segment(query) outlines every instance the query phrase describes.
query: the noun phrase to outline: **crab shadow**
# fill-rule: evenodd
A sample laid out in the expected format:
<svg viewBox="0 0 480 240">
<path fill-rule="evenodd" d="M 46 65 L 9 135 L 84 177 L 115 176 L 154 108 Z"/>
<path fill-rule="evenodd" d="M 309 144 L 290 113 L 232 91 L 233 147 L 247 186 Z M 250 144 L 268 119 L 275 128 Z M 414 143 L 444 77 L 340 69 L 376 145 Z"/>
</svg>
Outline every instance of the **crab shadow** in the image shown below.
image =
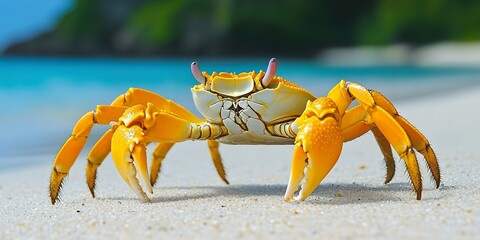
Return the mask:
<svg viewBox="0 0 480 240">
<path fill-rule="evenodd" d="M 410 183 L 394 183 L 372 187 L 358 184 L 343 184 L 325 184 L 319 185 L 315 191 L 305 202 L 308 204 L 331 205 L 342 205 L 364 203 L 372 203 L 390 201 L 404 201 L 406 196 L 416 199 Z M 287 185 L 277 184 L 272 185 L 239 185 L 217 186 L 191 187 L 166 187 L 156 189 L 156 196 L 151 199 L 151 203 L 174 202 L 213 198 L 221 196 L 226 197 L 236 197 L 241 198 L 250 197 L 275 196 L 282 200 Z M 174 196 L 167 196 L 163 190 L 181 192 L 181 195 L 177 194 Z M 431 200 L 436 199 L 431 197 L 424 197 L 423 200 Z M 449 189 L 447 187 L 442 189 Z"/>
</svg>

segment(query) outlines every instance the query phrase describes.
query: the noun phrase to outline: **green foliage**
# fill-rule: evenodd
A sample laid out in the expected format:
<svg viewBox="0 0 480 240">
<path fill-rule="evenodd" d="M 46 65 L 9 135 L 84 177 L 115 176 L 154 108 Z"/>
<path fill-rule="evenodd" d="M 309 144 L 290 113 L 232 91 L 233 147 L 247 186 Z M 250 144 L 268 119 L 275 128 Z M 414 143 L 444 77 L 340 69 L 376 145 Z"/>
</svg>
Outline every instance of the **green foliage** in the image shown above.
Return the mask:
<svg viewBox="0 0 480 240">
<path fill-rule="evenodd" d="M 321 48 L 358 45 L 379 45 L 396 43 L 425 44 L 446 40 L 469 41 L 480 41 L 480 1 L 472 0 L 443 1 L 433 0 L 355 0 L 333 1 L 305 0 L 144 0 L 124 0 L 119 2 L 128 3 L 130 8 L 124 15 L 120 25 L 112 25 L 104 5 L 112 7 L 115 1 L 99 0 L 77 0 L 74 8 L 63 17 L 58 25 L 57 30 L 60 34 L 73 38 L 87 36 L 108 43 L 118 36 L 117 32 L 127 32 L 141 43 L 146 43 L 158 49 L 175 49 L 171 52 L 188 53 L 196 48 L 214 48 L 225 54 L 281 51 L 286 54 L 303 55 L 313 54 Z M 103 3 L 103 11 L 98 7 Z"/>
<path fill-rule="evenodd" d="M 150 43 L 156 43 L 162 45 L 166 44 L 173 40 L 179 33 L 178 28 L 178 21 L 180 21 L 181 16 L 190 1 L 188 0 L 169 0 L 165 1 L 150 1 L 145 4 L 136 11 L 131 18 L 128 25 L 129 29 L 142 39 Z"/>
<path fill-rule="evenodd" d="M 97 9 L 97 4 L 95 0 L 77 0 L 72 10 L 66 13 L 60 21 L 57 26 L 56 31 L 60 34 L 67 37 L 72 38 L 87 36 L 97 35 L 101 34 L 102 30 L 102 25 L 103 20 Z"/>
<path fill-rule="evenodd" d="M 412 0 L 385 0 L 379 2 L 374 13 L 360 24 L 357 44 L 387 44 L 395 42 L 401 42 L 417 44 L 425 44 L 443 40 L 455 40 L 459 41 L 472 40 L 480 40 L 480 1 L 449 1 L 427 0 L 420 1 Z"/>
</svg>

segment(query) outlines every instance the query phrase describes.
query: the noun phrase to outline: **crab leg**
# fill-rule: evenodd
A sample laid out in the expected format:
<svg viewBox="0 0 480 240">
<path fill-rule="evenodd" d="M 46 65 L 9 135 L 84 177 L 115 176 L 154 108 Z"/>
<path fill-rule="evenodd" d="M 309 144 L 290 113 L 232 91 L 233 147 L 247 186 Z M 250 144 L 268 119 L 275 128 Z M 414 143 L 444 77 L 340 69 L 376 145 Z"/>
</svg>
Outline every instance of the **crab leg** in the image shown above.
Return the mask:
<svg viewBox="0 0 480 240">
<path fill-rule="evenodd" d="M 372 90 L 370 90 L 375 101 L 393 116 L 398 123 L 399 123 L 409 136 L 415 150 L 421 153 L 427 161 L 427 165 L 435 181 L 437 189 L 440 185 L 441 177 L 440 170 L 436 156 L 428 141 L 425 136 L 403 117 L 404 116 L 399 115 L 397 111 L 391 102 L 379 92 Z"/>
<path fill-rule="evenodd" d="M 71 136 L 62 147 L 54 160 L 52 172 L 50 180 L 50 198 L 53 205 L 58 198 L 61 185 L 64 178 L 67 174 L 80 153 L 89 135 L 94 124 L 108 124 L 112 121 L 116 121 L 123 113 L 127 107 L 111 106 L 97 106 L 95 111 L 87 113 L 78 121 L 73 130 Z"/>
<path fill-rule="evenodd" d="M 390 114 L 406 133 L 414 149 L 423 155 L 427 163 L 428 168 L 432 175 L 438 189 L 441 177 L 438 162 L 435 154 L 428 141 L 423 134 L 419 131 L 401 115 L 400 116 L 392 103 L 380 93 L 374 90 L 364 90 L 370 93 L 376 105 L 382 108 Z M 369 125 L 372 127 L 372 131 L 384 155 L 387 167 L 387 173 L 386 184 L 390 181 L 394 174 L 394 170 L 395 164 L 392 156 L 391 155 L 391 149 L 387 140 L 380 131 L 375 131 L 375 123 L 368 114 L 365 117 L 366 109 L 364 114 L 358 111 L 357 113 L 349 115 L 356 115 L 356 117 L 347 117 L 348 113 L 357 108 L 364 108 L 364 106 L 357 106 L 347 111 L 342 121 L 349 121 L 348 118 L 356 118 L 360 119 L 365 118 L 362 124 Z M 351 140 L 363 134 L 363 133 L 359 132 L 350 136 Z M 359 86 L 358 84 L 350 83 L 355 86 Z M 342 122 L 342 127 L 347 123 Z"/>
<path fill-rule="evenodd" d="M 285 200 L 291 200 L 302 179 L 306 179 L 297 199 L 302 200 L 309 196 L 334 165 L 340 153 L 341 147 L 338 142 L 348 141 L 360 136 L 371 129 L 384 156 L 387 167 L 386 183 L 390 181 L 394 174 L 395 166 L 391 150 L 391 145 L 404 161 L 412 183 L 417 195 L 417 199 L 421 200 L 422 188 L 422 179 L 414 149 L 421 153 L 426 159 L 429 168 L 438 187 L 440 182 L 440 172 L 437 159 L 426 138 L 412 125 L 402 117 L 385 97 L 376 91 L 369 90 L 355 83 L 348 83 L 342 80 L 329 93 L 327 98 L 319 98 L 312 103 L 308 101 L 306 109 L 302 115 L 294 121 L 292 128 L 298 132 L 295 141 L 295 148 L 292 163 L 292 172 L 285 196 Z M 357 100 L 361 104 L 346 111 L 353 100 Z M 338 134 L 337 126 L 340 130 L 341 141 L 335 138 Z M 306 169 L 305 174 L 302 169 Z"/>
<path fill-rule="evenodd" d="M 175 144 L 170 142 L 161 142 L 155 147 L 153 154 L 150 171 L 151 171 L 150 176 L 150 181 L 153 187 L 154 186 L 158 178 L 161 169 L 162 163 L 166 155 L 171 148 Z M 220 154 L 218 150 L 219 146 L 218 142 L 214 140 L 207 140 L 207 142 L 214 165 L 221 179 L 227 184 L 229 184 L 228 179 L 227 181 L 226 175 Z"/>
<path fill-rule="evenodd" d="M 368 116 L 367 112 L 363 108 L 363 107 L 359 105 L 348 110 L 345 113 L 342 117 L 341 125 L 342 129 L 344 142 L 350 141 L 362 135 L 371 130 L 372 126 L 368 124 L 365 118 Z"/>
<path fill-rule="evenodd" d="M 123 106 L 130 107 L 136 105 L 147 105 L 149 102 L 168 111 L 173 112 L 191 121 L 198 122 L 202 121 L 186 109 L 176 103 L 157 94 L 143 89 L 135 88 L 131 88 L 126 92 L 118 97 L 110 104 L 113 106 Z M 97 169 L 102 163 L 111 150 L 110 146 L 114 129 L 112 128 L 103 135 L 97 142 L 88 154 L 86 172 L 87 179 L 86 180 L 93 197 L 95 196 L 94 190 L 95 186 L 96 174 Z M 152 167 L 159 167 L 157 164 L 161 164 L 156 159 L 154 154 L 153 159 Z M 156 174 L 155 181 L 159 171 L 155 169 L 151 172 Z M 169 151 L 173 144 L 162 154 L 165 155 Z"/>
<path fill-rule="evenodd" d="M 298 132 L 295 141 L 295 146 L 289 183 L 284 198 L 287 201 L 291 200 L 295 192 L 299 187 L 302 179 L 306 180 L 301 187 L 297 200 L 303 200 L 309 196 L 330 171 L 336 163 L 340 155 L 343 144 L 343 136 L 339 121 L 340 116 L 334 102 L 330 99 L 326 98 L 319 98 L 312 102 L 308 102 L 305 112 L 294 123 L 298 128 Z"/>
<path fill-rule="evenodd" d="M 371 121 L 372 121 L 367 113 L 360 104 L 346 111 L 342 119 L 342 129 L 344 137 L 344 142 L 349 141 L 361 136 L 370 130 L 372 131 L 374 135 L 382 153 L 384 156 L 384 160 L 386 164 L 386 170 L 387 172 L 386 177 L 385 184 L 391 181 L 395 173 L 395 164 L 390 144 L 383 134 L 378 129 Z"/>
<path fill-rule="evenodd" d="M 143 89 L 135 88 L 130 88 L 127 92 L 119 96 L 112 102 L 111 106 L 124 106 L 129 107 L 140 104 L 141 105 L 147 105 L 148 102 L 152 103 L 156 106 L 170 112 L 173 112 L 184 119 L 193 123 L 199 123 L 203 121 L 197 117 L 182 106 L 155 93 Z M 115 126 L 108 130 L 97 142 L 93 147 L 87 157 L 86 176 L 87 185 L 93 197 L 95 197 L 95 183 L 97 175 L 97 170 L 111 150 L 110 145 Z M 160 143 L 158 147 L 160 149 L 154 151 L 150 171 L 151 173 L 150 180 L 152 187 L 157 180 L 160 170 L 162 161 L 165 157 L 169 150 L 173 147 L 174 143 Z M 209 142 L 209 147 L 215 167 L 222 166 L 220 154 L 217 148 L 211 148 Z M 217 168 L 220 177 L 227 182 L 224 173 Z M 214 158 L 214 156 L 218 156 L 218 158 Z M 163 146 L 159 146 L 163 144 L 166 144 Z"/>
<path fill-rule="evenodd" d="M 91 150 L 87 158 L 86 176 L 87 184 L 92 194 L 92 197 L 96 197 L 94 192 L 96 176 L 96 171 L 106 157 L 111 151 L 111 145 L 113 133 L 116 129 L 112 128 L 105 133 L 97 142 Z M 154 150 L 151 163 L 151 170 L 150 182 L 153 187 L 157 179 L 161 166 L 162 162 L 169 150 L 173 147 L 174 143 L 167 142 L 163 143 L 159 143 Z"/>
<path fill-rule="evenodd" d="M 166 156 L 169 150 L 173 147 L 174 143 L 170 142 L 162 142 L 157 145 L 153 152 L 153 155 L 151 163 L 151 167 L 150 172 L 151 170 L 150 177 L 150 182 L 152 186 L 154 186 L 158 178 L 159 173 L 160 173 L 162 162 Z"/>
<path fill-rule="evenodd" d="M 127 92 L 119 96 L 112 102 L 111 106 L 125 106 L 129 107 L 140 104 L 141 105 L 147 105 L 149 102 L 166 111 L 171 112 L 192 123 L 199 123 L 203 121 L 197 117 L 182 106 L 155 93 L 143 89 L 135 88 L 130 88 Z M 109 129 L 98 141 L 91 150 L 87 157 L 86 176 L 87 184 L 93 197 L 96 197 L 94 192 L 97 168 L 101 165 L 103 161 L 110 152 L 110 144 L 114 129 Z M 152 158 L 150 182 L 153 187 L 158 177 L 162 162 L 169 150 L 173 147 L 174 143 L 160 143 L 155 151 Z M 226 182 L 227 182 L 223 168 L 217 142 L 217 147 L 215 148 L 210 147 L 211 143 L 208 143 L 213 162 L 216 167 L 220 177 Z M 222 169 L 219 170 L 220 165 Z"/>
<path fill-rule="evenodd" d="M 174 113 L 184 119 L 190 122 L 195 123 L 202 122 L 202 120 L 197 117 L 192 113 L 180 105 L 173 101 L 167 99 L 157 94 L 143 89 L 135 88 L 130 88 L 127 92 L 121 95 L 114 100 L 111 105 L 120 106 L 127 106 L 142 105 L 146 106 L 148 102 L 151 103 L 159 108 L 169 112 Z"/>
<path fill-rule="evenodd" d="M 417 194 L 417 200 L 421 200 L 422 186 L 422 182 L 421 175 L 417 159 L 413 150 L 410 139 L 404 129 L 396 122 L 394 118 L 390 115 L 383 108 L 376 106 L 378 107 L 369 106 L 367 110 L 374 120 L 376 124 L 380 130 L 384 134 L 387 139 L 392 145 L 402 159 L 405 161 L 408 173 L 409 173 L 412 183 Z"/>
<path fill-rule="evenodd" d="M 394 107 L 387 99 L 377 92 L 369 90 L 355 83 L 348 83 L 343 80 L 329 92 L 328 97 L 334 100 L 341 112 L 346 109 L 351 102 L 356 99 L 368 114 L 371 119 L 373 124 L 377 127 L 400 156 L 405 162 L 408 172 L 414 188 L 417 194 L 417 199 L 421 200 L 422 184 L 421 175 L 416 157 L 413 149 L 421 146 L 412 146 L 409 133 L 412 137 L 414 133 L 408 132 L 400 122 L 396 120 L 398 115 Z M 436 158 L 433 153 L 427 161 L 432 161 L 437 162 Z M 428 143 L 424 137 L 424 144 L 428 146 Z M 435 179 L 436 173 L 432 172 Z M 420 134 L 417 129 L 416 134 Z M 432 169 L 435 171 L 439 169 Z"/>
<path fill-rule="evenodd" d="M 86 176 L 86 181 L 89 189 L 93 197 L 95 197 L 95 190 L 94 192 L 96 181 L 96 177 L 97 169 L 102 163 L 106 157 L 110 153 L 111 147 L 111 140 L 114 132 L 116 128 L 116 126 L 110 129 L 106 132 L 104 134 L 96 143 L 90 151 L 87 157 Z"/>
<path fill-rule="evenodd" d="M 128 108 L 119 119 L 118 126 L 112 136 L 111 147 L 112 157 L 117 168 L 120 174 L 124 180 L 143 201 L 147 202 L 150 200 L 136 177 L 137 170 L 144 185 L 151 194 L 152 190 L 151 178 L 149 178 L 146 157 L 146 147 L 148 143 L 153 142 L 168 143 L 162 144 L 156 149 L 156 153 L 162 158 L 166 153 L 173 143 L 180 142 L 187 140 L 214 138 L 224 134 L 222 127 L 210 125 L 206 122 L 199 124 L 191 123 L 175 114 L 156 107 L 151 103 L 147 103 L 148 106 L 138 105 Z M 158 172 L 161 165 L 161 160 L 154 162 L 152 168 Z"/>
<path fill-rule="evenodd" d="M 212 140 L 207 140 L 207 144 L 208 144 L 212 160 L 213 160 L 213 162 L 218 174 L 223 181 L 227 184 L 229 184 L 229 182 L 227 179 L 226 174 L 223 163 L 222 164 L 222 159 L 218 149 L 219 149 L 219 145 L 218 141 Z"/>
<path fill-rule="evenodd" d="M 387 139 L 377 127 L 373 127 L 371 131 L 372 131 L 379 146 L 381 151 L 384 156 L 384 160 L 386 164 L 386 178 L 384 183 L 386 184 L 390 182 L 393 178 L 395 173 L 395 163 L 390 143 Z"/>
</svg>

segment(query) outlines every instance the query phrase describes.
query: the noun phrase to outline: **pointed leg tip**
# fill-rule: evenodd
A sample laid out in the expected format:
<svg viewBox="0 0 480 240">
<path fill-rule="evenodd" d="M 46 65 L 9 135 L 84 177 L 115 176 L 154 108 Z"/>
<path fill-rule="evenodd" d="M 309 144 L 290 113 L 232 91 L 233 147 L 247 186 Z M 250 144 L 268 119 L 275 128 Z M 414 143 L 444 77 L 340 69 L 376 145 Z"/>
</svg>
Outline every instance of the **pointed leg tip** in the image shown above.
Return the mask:
<svg viewBox="0 0 480 240">
<path fill-rule="evenodd" d="M 92 196 L 92 198 L 95 198 L 95 191 L 97 175 L 97 169 L 99 166 L 99 164 L 97 164 L 91 163 L 91 161 L 87 159 L 86 176 L 86 182 Z"/>
<path fill-rule="evenodd" d="M 89 182 L 87 178 L 87 184 L 90 192 L 92 196 L 92 198 L 95 198 L 95 189 L 96 183 L 95 185 L 95 180 L 92 181 L 94 182 Z"/>
<path fill-rule="evenodd" d="M 150 180 L 150 183 L 152 187 L 154 187 L 156 183 L 156 180 Z"/>
<path fill-rule="evenodd" d="M 150 184 L 153 188 L 157 182 L 158 178 L 158 174 L 154 174 L 156 173 L 153 171 L 151 171 L 150 180 Z"/>
<path fill-rule="evenodd" d="M 417 194 L 416 200 L 421 200 L 422 196 L 421 193 L 422 192 L 418 193 Z"/>
<path fill-rule="evenodd" d="M 442 184 L 440 179 L 435 179 L 436 189 L 439 189 Z"/>
<path fill-rule="evenodd" d="M 54 205 L 55 205 L 55 204 L 57 200 L 57 196 L 54 196 L 50 195 L 51 204 Z"/>
<path fill-rule="evenodd" d="M 223 178 L 221 179 L 223 180 L 225 184 L 229 185 L 230 184 L 228 180 L 229 179 Z"/>
<path fill-rule="evenodd" d="M 58 199 L 58 194 L 59 190 L 53 190 L 56 188 L 51 185 L 53 184 L 50 184 L 50 188 L 49 195 L 51 202 L 52 205 L 54 205 Z"/>
<path fill-rule="evenodd" d="M 95 192 L 93 188 L 90 188 L 90 192 L 92 196 L 92 198 L 95 198 Z"/>
<path fill-rule="evenodd" d="M 58 172 L 54 167 L 51 174 L 49 189 L 49 191 L 50 199 L 53 206 L 59 199 L 59 194 L 60 194 L 63 183 L 64 180 L 67 175 L 67 173 L 64 173 Z"/>
<path fill-rule="evenodd" d="M 392 180 L 393 179 L 393 175 L 387 174 L 387 176 L 385 178 L 385 182 L 384 183 L 385 185 L 389 184 Z"/>
<path fill-rule="evenodd" d="M 418 189 L 414 189 L 416 194 L 416 200 L 421 200 L 422 196 L 422 188 Z"/>
</svg>

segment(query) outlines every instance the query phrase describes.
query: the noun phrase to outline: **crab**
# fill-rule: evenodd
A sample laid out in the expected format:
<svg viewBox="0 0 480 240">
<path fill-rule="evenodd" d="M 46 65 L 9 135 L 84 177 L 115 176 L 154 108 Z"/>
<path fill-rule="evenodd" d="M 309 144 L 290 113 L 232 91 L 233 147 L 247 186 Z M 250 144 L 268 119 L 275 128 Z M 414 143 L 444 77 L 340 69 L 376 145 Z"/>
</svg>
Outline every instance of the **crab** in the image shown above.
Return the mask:
<svg viewBox="0 0 480 240">
<path fill-rule="evenodd" d="M 94 111 L 86 113 L 76 124 L 71 135 L 60 150 L 54 161 L 50 181 L 50 196 L 52 205 L 58 200 L 62 183 L 81 151 L 94 124 L 111 124 L 111 128 L 97 141 L 87 156 L 86 181 L 91 193 L 95 197 L 95 182 L 97 169 L 110 152 L 115 165 L 121 176 L 139 198 L 145 202 L 150 200 L 144 189 L 153 194 L 152 187 L 156 182 L 165 156 L 174 144 L 188 140 L 206 140 L 213 162 L 220 177 L 228 184 L 219 149 L 219 143 L 234 144 L 294 145 L 291 170 L 284 200 L 305 200 L 328 174 L 339 158 L 344 143 L 359 137 L 371 130 L 383 155 L 386 166 L 385 185 L 394 177 L 395 169 L 392 147 L 404 162 L 418 201 L 422 196 L 422 178 L 415 152 L 422 153 L 438 189 L 441 179 L 439 165 L 435 154 L 425 136 L 397 112 L 391 102 L 378 91 L 368 89 L 356 83 L 342 80 L 330 90 L 327 96 L 318 98 L 298 85 L 276 75 L 278 61 L 273 57 L 269 62 L 266 72 L 216 73 L 209 74 L 201 71 L 196 61 L 191 64 L 192 75 L 200 83 L 191 89 L 196 107 L 204 118 L 200 118 L 178 104 L 159 95 L 143 89 L 132 88 L 118 97 L 109 105 L 98 105 Z M 147 145 L 154 142 L 159 144 L 154 148 L 149 170 L 146 155 Z M 356 100 L 357 106 L 350 106 Z"/>
</svg>

